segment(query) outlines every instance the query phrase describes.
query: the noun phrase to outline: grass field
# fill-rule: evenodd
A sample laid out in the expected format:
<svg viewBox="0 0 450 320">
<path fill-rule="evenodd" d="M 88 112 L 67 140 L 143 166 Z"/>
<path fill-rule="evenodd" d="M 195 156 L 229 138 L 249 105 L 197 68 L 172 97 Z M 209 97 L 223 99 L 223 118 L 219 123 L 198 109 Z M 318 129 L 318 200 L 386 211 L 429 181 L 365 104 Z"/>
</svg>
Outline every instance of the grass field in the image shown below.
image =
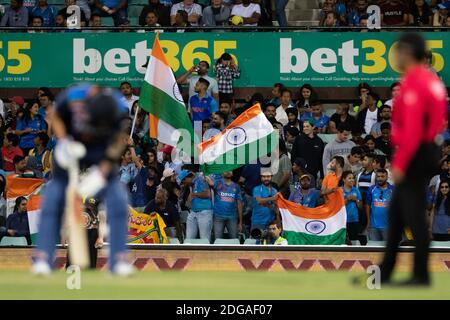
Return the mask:
<svg viewBox="0 0 450 320">
<path fill-rule="evenodd" d="M 241 299 L 337 299 L 450 299 L 450 273 L 433 273 L 433 285 L 430 289 L 408 288 L 403 288 L 391 286 L 385 286 L 378 290 L 370 290 L 352 286 L 349 279 L 358 273 L 340 272 L 266 272 L 142 272 L 128 279 L 114 278 L 105 272 L 98 272 L 86 271 L 81 273 L 81 290 L 70 290 L 66 288 L 66 281 L 69 275 L 61 271 L 47 278 L 36 277 L 25 271 L 0 271 L 0 300 L 9 299 L 163 299 L 220 299 L 224 300 Z M 399 274 L 397 279 L 405 279 L 406 274 Z"/>
</svg>

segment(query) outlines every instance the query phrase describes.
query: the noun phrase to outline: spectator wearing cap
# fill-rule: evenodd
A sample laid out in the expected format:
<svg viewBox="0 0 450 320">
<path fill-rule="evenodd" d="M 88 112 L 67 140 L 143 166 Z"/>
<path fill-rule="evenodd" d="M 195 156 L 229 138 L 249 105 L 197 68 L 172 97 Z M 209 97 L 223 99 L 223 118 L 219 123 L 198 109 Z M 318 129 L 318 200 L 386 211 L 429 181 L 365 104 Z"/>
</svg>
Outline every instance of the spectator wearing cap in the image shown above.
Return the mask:
<svg viewBox="0 0 450 320">
<path fill-rule="evenodd" d="M 9 108 L 6 109 L 5 114 L 5 126 L 11 130 L 15 130 L 16 129 L 18 113 L 19 109 L 20 109 L 24 106 L 25 102 L 25 100 L 20 96 L 15 96 L 9 99 L 11 103 L 10 102 Z"/>
<path fill-rule="evenodd" d="M 303 134 L 299 135 L 295 140 L 293 144 L 291 155 L 291 159 L 302 158 L 304 159 L 306 164 L 305 169 L 312 175 L 316 178 L 320 172 L 322 179 L 324 175 L 323 168 L 321 164 L 324 150 L 324 144 L 322 140 L 314 132 L 314 126 L 313 122 L 308 120 L 308 121 L 303 122 Z"/>
<path fill-rule="evenodd" d="M 312 111 L 308 113 L 303 114 L 301 118 L 302 121 L 306 121 L 309 120 L 313 122 L 314 129 L 319 133 L 326 133 L 328 128 L 330 118 L 324 114 L 323 111 L 323 107 L 321 102 L 319 101 L 314 101 L 311 105 L 311 107 Z"/>
<path fill-rule="evenodd" d="M 186 12 L 188 17 L 188 23 L 193 26 L 198 26 L 200 20 L 202 16 L 202 7 L 198 4 L 196 2 L 195 4 L 193 0 L 184 0 L 180 2 L 173 5 L 171 9 L 170 16 L 170 21 L 173 26 L 176 22 L 176 18 L 177 12 L 181 10 Z"/>
<path fill-rule="evenodd" d="M 9 172 L 13 172 L 15 171 L 14 162 L 14 157 L 19 156 L 23 157 L 24 155 L 22 150 L 18 146 L 19 142 L 19 138 L 18 136 L 13 134 L 14 133 L 8 133 L 4 141 L 2 149 L 3 166 L 3 170 Z"/>
<path fill-rule="evenodd" d="M 94 4 L 95 10 L 94 8 L 93 14 L 99 15 L 101 17 L 112 17 L 116 27 L 120 25 L 125 21 L 129 19 L 127 17 L 128 15 L 127 10 L 128 4 L 128 0 L 94 0 Z"/>
<path fill-rule="evenodd" d="M 5 27 L 27 27 L 29 18 L 29 12 L 27 8 L 23 7 L 23 0 L 11 0 L 10 5 L 5 11 L 0 23 L 0 26 Z"/>
<path fill-rule="evenodd" d="M 305 175 L 309 175 L 310 179 L 310 188 L 315 188 L 316 186 L 316 180 L 314 176 L 309 173 L 306 169 L 307 164 L 305 160 L 302 158 L 295 158 L 292 164 L 292 172 L 290 184 L 291 186 L 291 192 L 292 194 L 295 190 L 300 188 L 300 177 Z"/>
<path fill-rule="evenodd" d="M 47 0 L 38 0 L 36 6 L 32 9 L 30 13 L 32 17 L 41 17 L 43 20 L 43 26 L 46 27 L 51 27 L 55 25 L 55 19 L 58 13 L 58 10 L 53 6 L 49 6 Z"/>
<path fill-rule="evenodd" d="M 35 147 L 34 140 L 38 134 L 42 132 L 45 133 L 47 132 L 48 126 L 44 118 L 39 113 L 39 107 L 37 103 L 34 104 L 25 108 L 23 117 L 17 121 L 16 130 L 13 132 L 19 136 L 20 136 L 20 140 L 19 147 L 24 151 L 24 155 L 28 155 L 30 150 Z"/>
<path fill-rule="evenodd" d="M 193 180 L 191 179 L 190 187 L 191 189 L 187 202 L 192 204 L 187 218 L 186 231 L 186 238 L 190 239 L 194 239 L 198 237 L 211 241 L 211 234 L 213 226 L 213 208 L 211 198 L 211 192 L 208 184 L 202 174 L 196 174 Z M 192 172 L 188 172 L 187 170 L 183 170 L 179 176 L 180 182 L 189 175 L 193 176 Z"/>
<path fill-rule="evenodd" d="M 445 26 L 449 16 L 450 4 L 450 2 L 446 1 L 446 2 L 438 4 L 437 7 L 438 10 L 435 11 L 433 18 L 433 26 L 439 27 L 440 26 Z"/>
<path fill-rule="evenodd" d="M 312 208 L 316 208 L 317 204 L 320 197 L 320 191 L 316 189 L 311 187 L 311 176 L 308 174 L 303 174 L 299 179 L 299 183 L 300 187 L 294 190 L 289 197 L 289 201 L 299 204 L 305 207 Z"/>
<path fill-rule="evenodd" d="M 164 5 L 160 0 L 149 0 L 147 5 L 143 7 L 139 17 L 139 24 L 140 26 L 144 26 L 148 23 L 146 23 L 146 18 L 149 13 L 152 12 L 158 17 L 158 23 L 162 25 L 163 26 L 170 26 L 170 10 L 169 6 Z"/>
<path fill-rule="evenodd" d="M 198 93 L 190 98 L 191 115 L 193 122 L 202 121 L 211 117 L 213 113 L 218 111 L 218 106 L 216 101 L 212 97 L 207 94 L 207 90 L 210 84 L 209 81 L 203 78 L 199 78 L 195 86 L 195 92 Z"/>
<path fill-rule="evenodd" d="M 175 172 L 172 168 L 169 168 L 165 169 L 162 175 L 161 181 L 161 185 L 160 186 L 168 191 L 168 198 L 172 203 L 176 205 L 178 209 L 180 209 L 179 202 L 181 191 L 180 186 L 177 181 Z"/>
<path fill-rule="evenodd" d="M 251 229 L 252 231 L 256 229 L 265 230 L 270 222 L 274 220 L 277 217 L 279 217 L 279 212 L 275 204 L 275 202 L 278 197 L 277 193 L 278 191 L 272 184 L 272 178 L 273 174 L 270 170 L 266 168 L 261 170 L 261 184 L 255 187 L 254 188 L 252 193 L 254 200 L 254 205 L 252 214 Z"/>
<path fill-rule="evenodd" d="M 348 139 L 351 133 L 351 128 L 345 124 L 341 124 L 338 128 L 338 133 L 334 141 L 332 141 L 325 146 L 323 156 L 323 168 L 324 172 L 327 172 L 327 167 L 331 161 L 332 158 L 336 156 L 341 156 L 344 158 L 351 153 L 351 149 L 355 146 L 355 143 Z"/>
<path fill-rule="evenodd" d="M 289 121 L 288 122 L 288 117 L 286 111 L 289 108 L 294 108 L 294 107 L 291 103 L 291 101 L 292 95 L 290 90 L 286 89 L 283 89 L 281 93 L 280 100 L 281 104 L 277 107 L 276 111 L 276 115 L 275 117 L 278 122 L 282 123 L 282 125 L 287 125 Z"/>
<path fill-rule="evenodd" d="M 174 152 L 175 148 L 169 145 L 165 145 L 161 150 L 163 157 L 163 164 L 165 169 L 169 168 L 174 169 L 175 173 L 179 173 L 181 170 L 182 164 L 183 164 L 181 160 L 176 158 L 177 159 L 173 159 L 172 156 Z"/>
</svg>

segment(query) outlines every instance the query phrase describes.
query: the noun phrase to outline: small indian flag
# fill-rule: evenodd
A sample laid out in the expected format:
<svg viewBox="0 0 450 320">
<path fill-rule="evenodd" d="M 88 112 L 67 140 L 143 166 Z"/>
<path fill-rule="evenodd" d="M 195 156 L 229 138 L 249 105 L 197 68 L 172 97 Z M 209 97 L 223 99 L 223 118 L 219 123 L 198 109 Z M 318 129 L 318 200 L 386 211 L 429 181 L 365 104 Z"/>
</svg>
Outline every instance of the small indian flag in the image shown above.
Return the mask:
<svg viewBox="0 0 450 320">
<path fill-rule="evenodd" d="M 12 214 L 17 197 L 22 196 L 26 197 L 28 200 L 27 209 L 29 228 L 32 244 L 36 244 L 40 214 L 41 197 L 44 187 L 44 180 L 42 179 L 23 178 L 12 175 L 7 177 L 7 215 Z"/>
<path fill-rule="evenodd" d="M 141 89 L 139 103 L 140 107 L 149 113 L 150 129 L 150 136 L 165 144 L 176 147 L 182 134 L 189 133 L 191 137 L 188 137 L 189 143 L 193 140 L 193 127 L 187 112 L 182 96 L 180 92 L 173 73 L 164 54 L 159 41 L 159 37 L 157 32 L 154 42 L 153 47 L 143 83 Z"/>
<path fill-rule="evenodd" d="M 222 173 L 226 171 L 231 171 L 243 165 L 251 163 L 255 163 L 258 158 L 270 154 L 278 144 L 278 136 L 272 125 L 263 113 L 259 104 L 257 104 L 247 110 L 240 115 L 227 127 L 221 132 L 198 145 L 199 162 L 203 165 L 203 170 L 205 174 L 216 173 Z"/>
<path fill-rule="evenodd" d="M 286 238 L 290 245 L 340 245 L 345 243 L 346 237 L 346 209 L 343 191 L 339 188 L 336 192 L 328 196 L 327 202 L 323 205 L 315 208 L 308 208 L 284 199 L 280 193 L 276 202 L 281 214 L 283 229 L 283 237 Z"/>
</svg>

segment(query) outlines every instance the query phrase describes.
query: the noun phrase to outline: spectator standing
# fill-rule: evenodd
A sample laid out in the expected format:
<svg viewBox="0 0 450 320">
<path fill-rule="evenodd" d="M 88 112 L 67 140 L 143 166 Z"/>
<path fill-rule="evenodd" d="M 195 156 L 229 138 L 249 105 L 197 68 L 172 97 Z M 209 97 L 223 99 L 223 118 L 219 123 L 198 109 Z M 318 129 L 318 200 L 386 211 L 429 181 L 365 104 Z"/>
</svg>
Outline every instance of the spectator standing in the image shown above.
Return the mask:
<svg viewBox="0 0 450 320">
<path fill-rule="evenodd" d="M 407 4 L 402 0 L 387 0 L 380 6 L 381 12 L 381 20 L 382 26 L 405 26 L 409 24 L 409 12 Z"/>
<path fill-rule="evenodd" d="M 312 103 L 311 108 L 312 111 L 309 113 L 305 113 L 301 118 L 302 121 L 312 120 L 314 128 L 316 129 L 318 133 L 326 133 L 328 128 L 329 122 L 329 117 L 324 114 L 323 111 L 322 103 L 320 101 L 316 101 Z"/>
<path fill-rule="evenodd" d="M 350 171 L 344 171 L 342 175 L 342 188 L 344 195 L 345 202 L 347 215 L 347 222 L 346 226 L 348 239 L 351 240 L 358 240 L 359 230 L 360 232 L 359 217 L 359 211 L 362 210 L 362 197 L 360 191 L 355 186 L 355 178 L 354 174 Z"/>
<path fill-rule="evenodd" d="M 370 91 L 367 95 L 367 108 L 360 110 L 357 117 L 358 125 L 362 129 L 363 133 L 369 134 L 371 131 L 373 125 L 378 122 L 378 114 L 379 110 L 377 105 L 378 97 L 379 96 L 374 93 Z"/>
<path fill-rule="evenodd" d="M 231 16 L 239 16 L 243 18 L 243 26 L 257 26 L 261 16 L 261 9 L 259 4 L 253 3 L 249 0 L 237 0 L 235 5 L 233 7 L 231 12 Z"/>
<path fill-rule="evenodd" d="M 240 77 L 240 71 L 231 55 L 228 53 L 224 53 L 217 61 L 214 69 L 217 79 L 219 91 L 219 101 L 221 102 L 224 100 L 229 101 L 233 101 L 233 80 Z"/>
<path fill-rule="evenodd" d="M 182 234 L 182 230 L 180 220 L 180 215 L 174 204 L 168 200 L 168 191 L 162 188 L 158 190 L 157 189 L 154 199 L 152 199 L 144 209 L 144 213 L 151 214 L 155 212 L 159 214 L 164 221 L 166 227 L 164 231 L 168 237 L 173 238 L 178 238 L 181 243 L 183 238 Z"/>
<path fill-rule="evenodd" d="M 279 154 L 278 166 L 277 170 L 272 179 L 273 183 L 275 183 L 279 192 L 282 193 L 285 198 L 289 197 L 290 190 L 289 185 L 289 179 L 292 171 L 292 167 L 291 162 L 287 153 L 286 145 L 285 145 L 284 141 L 280 139 L 278 148 Z"/>
<path fill-rule="evenodd" d="M 279 214 L 277 207 L 275 206 L 275 202 L 278 196 L 277 193 L 277 189 L 272 186 L 272 173 L 266 169 L 262 169 L 261 176 L 261 180 L 262 184 L 258 186 L 254 187 L 253 192 L 254 204 L 253 208 L 252 217 L 251 230 L 258 229 L 265 230 L 270 222 L 275 220 L 276 215 L 278 218 Z"/>
<path fill-rule="evenodd" d="M 6 236 L 15 237 L 26 237 L 28 245 L 31 245 L 31 240 L 29 228 L 29 224 L 27 210 L 27 204 L 28 202 L 26 198 L 21 196 L 16 199 L 14 209 L 12 214 L 8 216 L 6 223 Z"/>
<path fill-rule="evenodd" d="M 344 158 L 341 156 L 334 156 L 330 163 L 330 172 L 325 177 L 322 183 L 321 191 L 321 195 L 324 197 L 327 202 L 329 195 L 337 191 L 339 187 L 339 183 L 343 172 L 344 162 Z"/>
<path fill-rule="evenodd" d="M 388 209 L 392 197 L 393 187 L 387 182 L 388 176 L 386 169 L 379 169 L 376 174 L 376 185 L 370 187 L 367 193 L 366 206 L 367 221 L 369 221 L 368 230 L 369 239 L 375 241 L 387 241 L 388 213 Z"/>
<path fill-rule="evenodd" d="M 224 238 L 224 231 L 226 227 L 230 239 L 238 238 L 238 232 L 243 232 L 243 205 L 242 201 L 241 190 L 238 184 L 232 181 L 233 173 L 231 172 L 224 172 L 221 178 L 213 179 L 206 177 L 207 182 L 214 191 L 214 207 L 213 205 L 214 223 L 213 221 L 215 239 L 219 239 Z"/>
<path fill-rule="evenodd" d="M 296 105 L 299 112 L 299 121 L 303 115 L 303 114 L 311 112 L 311 106 L 314 102 L 318 100 L 318 98 L 317 94 L 313 88 L 310 84 L 304 84 L 300 89 L 300 95 Z"/>
<path fill-rule="evenodd" d="M 273 104 L 277 106 L 279 106 L 281 103 L 281 93 L 286 87 L 281 83 L 275 83 L 271 91 L 272 96 L 267 102 L 267 104 Z"/>
<path fill-rule="evenodd" d="M 409 16 L 409 24 L 411 25 L 423 27 L 421 26 L 430 26 L 432 25 L 433 13 L 427 2 L 423 0 L 414 0 L 414 2 L 411 6 L 411 8 Z"/>
<path fill-rule="evenodd" d="M 320 191 L 311 186 L 311 176 L 307 174 L 303 174 L 299 179 L 300 187 L 296 189 L 291 193 L 288 200 L 306 207 L 311 208 L 315 208 L 320 197 Z"/>
<path fill-rule="evenodd" d="M 203 11 L 202 20 L 202 24 L 206 26 L 227 26 L 231 14 L 231 10 L 229 6 L 222 5 L 222 0 L 212 0 L 211 5 L 206 7 Z"/>
<path fill-rule="evenodd" d="M 298 133 L 294 135 L 294 139 L 303 129 L 302 123 L 298 120 L 298 113 L 297 108 L 293 107 L 291 107 L 286 109 L 287 118 L 288 120 L 287 124 L 283 127 L 283 136 L 286 142 L 288 142 L 287 137 L 288 129 L 293 128 L 295 128 L 298 132 Z M 289 142 L 293 144 L 293 141 Z"/>
<path fill-rule="evenodd" d="M 352 116 L 349 113 L 350 106 L 346 103 L 339 103 L 336 108 L 336 112 L 332 115 L 329 121 L 329 133 L 334 134 L 338 133 L 337 129 L 339 125 L 344 124 L 350 127 L 353 131 L 356 127 L 357 126 L 356 119 Z"/>
<path fill-rule="evenodd" d="M 294 108 L 294 107 L 291 103 L 291 101 L 292 95 L 290 90 L 286 89 L 285 89 L 281 92 L 281 96 L 280 98 L 281 104 L 277 107 L 276 112 L 276 120 L 282 124 L 284 126 L 288 124 L 288 117 L 286 111 L 289 108 Z"/>
<path fill-rule="evenodd" d="M 209 83 L 207 90 L 207 94 L 212 97 L 219 103 L 219 90 L 217 80 L 209 76 L 208 74 L 210 67 L 209 63 L 206 61 L 200 61 L 198 65 L 190 68 L 187 72 L 182 75 L 177 79 L 177 83 L 181 85 L 188 84 L 189 88 L 189 100 L 196 94 L 195 87 L 199 79 L 202 78 L 206 79 Z M 193 73 L 197 73 L 196 75 Z"/>
<path fill-rule="evenodd" d="M 39 133 L 42 132 L 46 133 L 48 128 L 47 124 L 44 119 L 39 113 L 39 108 L 37 103 L 25 108 L 25 113 L 24 117 L 17 122 L 16 130 L 13 132 L 19 136 L 20 136 L 20 141 L 19 146 L 23 151 L 25 156 L 29 153 L 30 149 L 34 148 L 34 140 Z"/>
<path fill-rule="evenodd" d="M 130 196 L 131 200 L 131 206 L 137 210 L 138 212 L 142 212 L 145 207 L 149 202 L 151 200 L 155 198 L 156 192 L 160 182 L 158 173 L 154 167 L 148 166 L 148 167 L 141 165 L 137 174 L 133 180 L 131 186 Z M 174 203 L 177 204 L 177 201 Z"/>
<path fill-rule="evenodd" d="M 195 4 L 193 0 L 184 0 L 181 2 L 177 3 L 172 6 L 170 14 L 170 21 L 172 25 L 174 25 L 176 21 L 176 15 L 179 10 L 182 10 L 186 12 L 188 17 L 188 23 L 192 26 L 198 26 L 200 20 L 202 16 L 202 8 L 199 4 Z"/>
<path fill-rule="evenodd" d="M 9 172 L 14 172 L 15 168 L 14 167 L 14 163 L 13 161 L 16 156 L 24 156 L 22 149 L 21 150 L 18 146 L 19 142 L 19 137 L 16 135 L 12 133 L 8 133 L 4 141 L 2 149 L 3 170 Z"/>
<path fill-rule="evenodd" d="M 397 96 L 400 91 L 400 82 L 395 82 L 390 86 L 391 92 L 391 99 L 387 100 L 384 104 L 390 106 L 392 110 L 393 103 L 393 99 Z"/>
<path fill-rule="evenodd" d="M 28 9 L 23 6 L 23 0 L 11 0 L 10 5 L 5 11 L 4 15 L 1 19 L 0 26 L 5 27 L 28 27 L 29 13 Z"/>
<path fill-rule="evenodd" d="M 327 172 L 327 167 L 333 157 L 337 156 L 341 156 L 344 158 L 351 153 L 352 148 L 355 146 L 355 143 L 348 139 L 351 133 L 351 129 L 349 126 L 341 124 L 338 128 L 338 133 L 335 140 L 327 144 L 324 149 L 322 163 L 324 172 Z"/>
<path fill-rule="evenodd" d="M 369 0 L 356 0 L 353 7 L 349 10 L 349 12 L 347 16 L 347 19 L 349 26 L 357 26 L 355 27 L 362 26 L 360 22 L 362 17 L 367 15 L 368 1 Z"/>
<path fill-rule="evenodd" d="M 139 25 L 144 26 L 148 24 L 146 21 L 147 15 L 151 12 L 153 12 L 156 16 L 158 20 L 159 21 L 157 22 L 163 26 L 170 26 L 170 7 L 165 5 L 160 2 L 160 0 L 149 0 L 147 5 L 143 7 L 139 17 Z"/>
<path fill-rule="evenodd" d="M 43 26 L 46 27 L 51 27 L 55 25 L 55 19 L 58 13 L 56 8 L 53 6 L 49 6 L 47 0 L 38 0 L 37 4 L 30 12 L 31 16 L 36 17 L 42 17 L 43 21 Z"/>
<path fill-rule="evenodd" d="M 295 140 L 292 149 L 291 155 L 291 159 L 302 158 L 304 159 L 306 164 L 305 169 L 315 178 L 317 178 L 318 174 L 322 177 L 324 176 L 323 167 L 321 164 L 324 152 L 324 144 L 322 140 L 314 132 L 313 127 L 313 123 L 310 121 L 305 121 L 303 124 L 303 134 L 299 135 Z"/>
<path fill-rule="evenodd" d="M 276 0 L 275 5 L 276 11 L 276 15 L 278 23 L 280 27 L 287 27 L 288 25 L 285 9 L 289 1 L 290 0 Z"/>
<path fill-rule="evenodd" d="M 433 208 L 432 213 L 430 217 L 430 232 L 434 241 L 450 241 L 450 202 L 449 197 L 450 185 L 448 180 L 442 180 L 439 185 L 437 193 L 436 202 Z"/>
<path fill-rule="evenodd" d="M 128 82 L 122 82 L 120 85 L 120 90 L 123 96 L 122 100 L 125 102 L 129 110 L 130 115 L 131 113 L 132 107 L 134 102 L 138 100 L 139 100 L 139 96 L 134 95 L 133 93 L 133 89 L 130 83 Z"/>
<path fill-rule="evenodd" d="M 376 175 L 373 168 L 373 162 L 376 155 L 368 153 L 364 156 L 362 162 L 362 171 L 357 175 L 356 180 L 356 185 L 361 193 L 363 199 L 366 199 L 366 195 L 369 188 L 375 184 L 376 180 Z"/>
<path fill-rule="evenodd" d="M 51 110 L 53 106 L 53 96 L 46 93 L 45 93 L 39 96 L 39 103 L 40 105 L 38 113 L 46 120 L 47 119 L 47 115 Z"/>
<path fill-rule="evenodd" d="M 210 119 L 214 112 L 218 111 L 218 105 L 214 98 L 207 94 L 207 90 L 210 85 L 209 81 L 203 78 L 199 78 L 195 87 L 196 95 L 192 96 L 189 101 L 191 108 L 191 114 L 193 122 L 202 121 L 206 119 Z"/>
<path fill-rule="evenodd" d="M 189 181 L 184 184 L 190 185 L 191 191 L 189 197 L 191 204 L 191 209 L 187 219 L 186 238 L 191 239 L 195 239 L 199 233 L 200 238 L 211 240 L 211 235 L 213 224 L 213 214 L 211 198 L 211 191 L 202 174 L 196 174 L 193 180 L 185 169 L 179 174 L 179 178 L 182 182 L 186 177 Z"/>
<path fill-rule="evenodd" d="M 139 171 L 136 164 L 140 162 L 135 158 L 134 148 L 128 147 L 124 152 L 122 156 L 120 165 L 119 172 L 120 181 L 125 184 L 130 191 L 131 183 L 135 178 Z M 140 164 L 137 165 L 140 166 Z"/>
<path fill-rule="evenodd" d="M 94 13 L 102 17 L 112 17 L 115 27 L 120 26 L 128 20 L 127 16 L 128 16 L 127 10 L 128 4 L 128 0 L 94 0 L 94 6 L 95 8 L 93 12 Z"/>
</svg>

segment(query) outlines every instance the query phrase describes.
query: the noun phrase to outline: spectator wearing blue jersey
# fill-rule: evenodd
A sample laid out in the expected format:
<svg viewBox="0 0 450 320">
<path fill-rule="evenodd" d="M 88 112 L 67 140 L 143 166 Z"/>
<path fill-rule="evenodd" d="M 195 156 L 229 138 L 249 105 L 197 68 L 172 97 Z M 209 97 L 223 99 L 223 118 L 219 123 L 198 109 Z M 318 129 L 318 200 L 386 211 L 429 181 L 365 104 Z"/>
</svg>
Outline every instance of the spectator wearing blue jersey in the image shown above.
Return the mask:
<svg viewBox="0 0 450 320">
<path fill-rule="evenodd" d="M 191 209 L 187 217 L 186 234 L 186 238 L 191 239 L 195 239 L 198 235 L 203 239 L 207 239 L 211 242 L 211 233 L 213 225 L 213 214 L 211 198 L 211 192 L 209 186 L 205 180 L 204 176 L 201 174 L 196 174 L 192 181 L 191 190 L 188 200 L 191 202 Z M 184 172 L 187 170 L 182 170 L 178 177 L 182 183 L 188 175 Z"/>
<path fill-rule="evenodd" d="M 320 197 L 320 191 L 316 189 L 311 187 L 311 175 L 307 174 L 303 174 L 299 179 L 300 183 L 300 188 L 295 189 L 291 194 L 288 200 L 298 204 L 299 204 L 305 207 L 311 208 L 315 208 Z"/>
<path fill-rule="evenodd" d="M 112 17 L 114 22 L 114 26 L 118 26 L 124 23 L 127 19 L 128 14 L 127 11 L 128 4 L 128 0 L 94 0 L 94 4 L 95 10 L 93 11 L 93 15 L 97 15 L 101 17 Z"/>
<path fill-rule="evenodd" d="M 36 5 L 31 11 L 31 16 L 36 17 L 42 17 L 43 21 L 43 26 L 46 27 L 51 27 L 55 25 L 55 19 L 58 13 L 58 10 L 53 6 L 49 6 L 49 5 L 46 0 L 39 0 Z"/>
<path fill-rule="evenodd" d="M 223 173 L 221 178 L 212 180 L 210 177 L 205 178 L 214 191 L 214 204 L 213 208 L 214 220 L 214 231 L 215 239 L 224 238 L 224 229 L 226 228 L 230 239 L 238 238 L 238 231 L 242 233 L 243 227 L 243 205 L 242 201 L 241 190 L 238 184 L 232 181 L 233 173 L 230 171 Z"/>
<path fill-rule="evenodd" d="M 150 201 L 155 198 L 157 188 L 159 184 L 160 180 L 156 169 L 152 166 L 148 166 L 140 165 L 139 170 L 137 174 L 133 180 L 131 184 L 131 189 L 130 193 L 131 199 L 131 206 L 139 212 L 141 212 L 148 203 Z"/>
<path fill-rule="evenodd" d="M 265 230 L 268 224 L 272 221 L 279 217 L 279 212 L 276 206 L 275 207 L 275 202 L 278 196 L 277 193 L 279 191 L 272 186 L 272 173 L 266 169 L 262 169 L 261 176 L 261 182 L 263 183 L 253 188 L 253 193 L 254 205 L 252 215 L 252 221 L 251 228 L 252 232 L 255 229 Z"/>
<path fill-rule="evenodd" d="M 376 185 L 369 188 L 366 198 L 366 213 L 368 222 L 368 231 L 369 239 L 375 241 L 387 241 L 388 214 L 388 208 L 391 200 L 394 187 L 387 182 L 388 178 L 388 172 L 384 169 L 378 169 L 376 175 Z"/>
<path fill-rule="evenodd" d="M 119 172 L 119 178 L 122 183 L 127 186 L 128 190 L 131 186 L 132 181 L 134 180 L 137 175 L 139 171 L 137 167 L 140 160 L 136 158 L 136 156 L 134 149 L 130 146 L 126 148 L 121 157 Z"/>
<path fill-rule="evenodd" d="M 17 121 L 16 129 L 14 133 L 20 136 L 20 141 L 19 146 L 23 151 L 24 154 L 27 155 L 31 149 L 35 147 L 34 140 L 38 134 L 42 132 L 46 133 L 48 128 L 47 124 L 43 117 L 38 113 L 39 109 L 38 105 L 36 103 L 26 108 L 23 117 Z"/>
<path fill-rule="evenodd" d="M 355 186 L 355 177 L 352 171 L 344 171 L 341 178 L 342 190 L 343 190 L 346 207 L 347 217 L 347 222 L 346 226 L 347 232 L 347 236 L 349 240 L 358 240 L 358 236 L 360 228 L 359 221 L 359 210 L 362 210 L 362 197 L 360 191 Z"/>
<path fill-rule="evenodd" d="M 207 94 L 207 90 L 210 84 L 209 81 L 203 78 L 199 78 L 195 86 L 196 95 L 192 96 L 189 101 L 190 102 L 191 110 L 192 122 L 201 121 L 206 119 L 210 119 L 213 113 L 218 111 L 218 106 L 216 101 L 212 97 Z"/>
<path fill-rule="evenodd" d="M 301 117 L 301 121 L 305 122 L 306 121 L 311 120 L 317 133 L 326 133 L 328 128 L 330 118 L 324 114 L 323 111 L 322 103 L 319 101 L 314 101 L 311 105 L 311 112 L 306 113 Z"/>
<path fill-rule="evenodd" d="M 39 96 L 39 102 L 40 106 L 39 109 L 39 113 L 45 120 L 46 118 L 48 113 L 52 107 L 53 103 L 53 97 L 50 95 L 46 93 L 43 94 Z"/>
</svg>

